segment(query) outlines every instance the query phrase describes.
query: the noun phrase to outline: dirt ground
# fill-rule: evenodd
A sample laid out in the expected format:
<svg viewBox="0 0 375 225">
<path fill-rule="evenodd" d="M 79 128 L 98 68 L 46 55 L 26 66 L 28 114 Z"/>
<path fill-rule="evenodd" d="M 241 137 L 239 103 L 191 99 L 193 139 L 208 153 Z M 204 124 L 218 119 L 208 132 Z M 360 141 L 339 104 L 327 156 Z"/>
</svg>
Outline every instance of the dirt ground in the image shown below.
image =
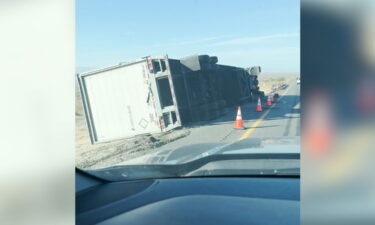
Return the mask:
<svg viewBox="0 0 375 225">
<path fill-rule="evenodd" d="M 293 73 L 271 73 L 267 74 L 261 74 L 258 78 L 259 82 L 259 86 L 260 90 L 266 92 L 264 93 L 268 93 L 272 91 L 272 87 L 277 87 L 275 86 L 281 85 L 290 81 L 291 80 L 295 80 L 297 76 L 298 78 L 299 76 L 299 74 Z"/>
<path fill-rule="evenodd" d="M 187 129 L 179 129 L 161 134 L 140 136 L 127 139 L 96 144 L 95 145 L 91 144 L 86 122 L 84 116 L 76 116 L 76 167 L 83 169 L 95 169 L 102 168 L 119 163 L 123 161 L 138 157 L 150 152 L 150 149 L 153 149 L 170 142 L 189 135 L 190 131 Z"/>
</svg>

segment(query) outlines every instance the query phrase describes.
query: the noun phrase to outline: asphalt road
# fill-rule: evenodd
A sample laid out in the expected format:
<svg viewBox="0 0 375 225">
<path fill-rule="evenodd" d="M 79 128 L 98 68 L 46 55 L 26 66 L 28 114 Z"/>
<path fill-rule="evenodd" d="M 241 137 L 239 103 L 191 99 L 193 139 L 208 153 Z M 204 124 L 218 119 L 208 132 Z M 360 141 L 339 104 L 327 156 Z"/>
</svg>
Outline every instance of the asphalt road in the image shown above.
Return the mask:
<svg viewBox="0 0 375 225">
<path fill-rule="evenodd" d="M 286 89 L 278 91 L 280 98 L 275 101 L 272 106 L 267 106 L 262 101 L 262 112 L 255 112 L 256 103 L 248 103 L 241 106 L 242 116 L 244 123 L 244 129 L 234 129 L 234 121 L 236 117 L 237 107 L 228 110 L 230 111 L 220 118 L 212 121 L 195 125 L 190 127 L 191 133 L 186 137 L 167 144 L 152 150 L 152 155 L 158 155 L 161 161 L 171 153 L 175 149 L 194 144 L 209 143 L 230 143 L 248 138 L 257 137 L 271 137 L 294 136 L 300 136 L 300 86 L 296 84 L 296 80 L 291 80 Z M 150 156 L 145 156 L 138 158 L 120 164 L 126 164 L 145 163 Z"/>
</svg>

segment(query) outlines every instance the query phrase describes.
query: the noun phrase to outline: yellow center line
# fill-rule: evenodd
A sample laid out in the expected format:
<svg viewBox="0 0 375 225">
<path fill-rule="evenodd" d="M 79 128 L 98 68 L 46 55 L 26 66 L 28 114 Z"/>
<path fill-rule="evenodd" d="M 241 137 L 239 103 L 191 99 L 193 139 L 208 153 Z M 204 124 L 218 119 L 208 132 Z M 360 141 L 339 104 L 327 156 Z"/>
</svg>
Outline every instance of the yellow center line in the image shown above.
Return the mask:
<svg viewBox="0 0 375 225">
<path fill-rule="evenodd" d="M 276 104 L 276 101 L 268 110 L 264 112 L 260 118 L 254 122 L 252 126 L 247 130 L 246 131 L 239 139 L 240 140 L 246 139 L 247 138 L 252 134 L 256 127 L 260 125 L 264 118 L 269 114 L 271 110 Z M 284 91 L 283 95 L 279 98 L 278 103 L 281 100 L 290 89 L 290 87 L 288 87 L 288 89 Z"/>
</svg>

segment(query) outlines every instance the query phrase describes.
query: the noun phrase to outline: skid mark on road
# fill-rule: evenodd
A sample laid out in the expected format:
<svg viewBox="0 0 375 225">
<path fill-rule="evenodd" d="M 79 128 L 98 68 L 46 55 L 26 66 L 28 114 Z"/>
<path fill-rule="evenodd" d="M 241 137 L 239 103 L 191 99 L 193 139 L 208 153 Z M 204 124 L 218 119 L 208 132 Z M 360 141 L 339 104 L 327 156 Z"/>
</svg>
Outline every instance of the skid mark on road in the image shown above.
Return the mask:
<svg viewBox="0 0 375 225">
<path fill-rule="evenodd" d="M 230 135 L 234 133 L 235 130 L 231 130 L 231 131 L 227 133 L 224 137 L 220 139 L 220 142 L 224 141 L 224 140 L 230 136 Z"/>
<path fill-rule="evenodd" d="M 260 125 L 263 120 L 278 103 L 281 102 L 282 98 L 288 93 L 290 89 L 290 85 L 287 90 L 284 91 L 283 95 L 279 98 L 277 102 L 271 106 L 268 110 L 264 112 L 260 118 L 254 122 L 252 126 L 238 139 L 241 140 L 248 138 L 254 131 L 256 127 Z"/>
<path fill-rule="evenodd" d="M 239 140 L 242 140 L 248 138 L 250 135 L 255 129 L 262 121 L 269 113 L 272 108 L 271 106 L 270 109 L 269 109 L 256 121 L 254 123 L 240 138 Z"/>
</svg>

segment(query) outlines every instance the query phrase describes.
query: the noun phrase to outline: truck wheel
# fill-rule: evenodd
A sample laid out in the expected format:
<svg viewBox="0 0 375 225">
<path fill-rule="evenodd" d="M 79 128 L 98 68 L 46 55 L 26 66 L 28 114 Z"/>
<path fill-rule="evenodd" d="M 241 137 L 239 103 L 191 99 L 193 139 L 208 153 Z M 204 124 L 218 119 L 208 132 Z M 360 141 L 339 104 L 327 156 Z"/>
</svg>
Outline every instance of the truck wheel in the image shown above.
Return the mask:
<svg viewBox="0 0 375 225">
<path fill-rule="evenodd" d="M 266 98 L 265 97 L 265 95 L 264 91 L 260 91 L 258 96 L 262 99 Z"/>
<path fill-rule="evenodd" d="M 216 56 L 212 56 L 210 57 L 209 58 L 209 62 L 215 64 L 218 62 L 218 58 Z"/>
<path fill-rule="evenodd" d="M 207 55 L 199 55 L 198 57 L 199 61 L 204 62 L 209 62 L 210 61 L 210 57 Z"/>
</svg>

